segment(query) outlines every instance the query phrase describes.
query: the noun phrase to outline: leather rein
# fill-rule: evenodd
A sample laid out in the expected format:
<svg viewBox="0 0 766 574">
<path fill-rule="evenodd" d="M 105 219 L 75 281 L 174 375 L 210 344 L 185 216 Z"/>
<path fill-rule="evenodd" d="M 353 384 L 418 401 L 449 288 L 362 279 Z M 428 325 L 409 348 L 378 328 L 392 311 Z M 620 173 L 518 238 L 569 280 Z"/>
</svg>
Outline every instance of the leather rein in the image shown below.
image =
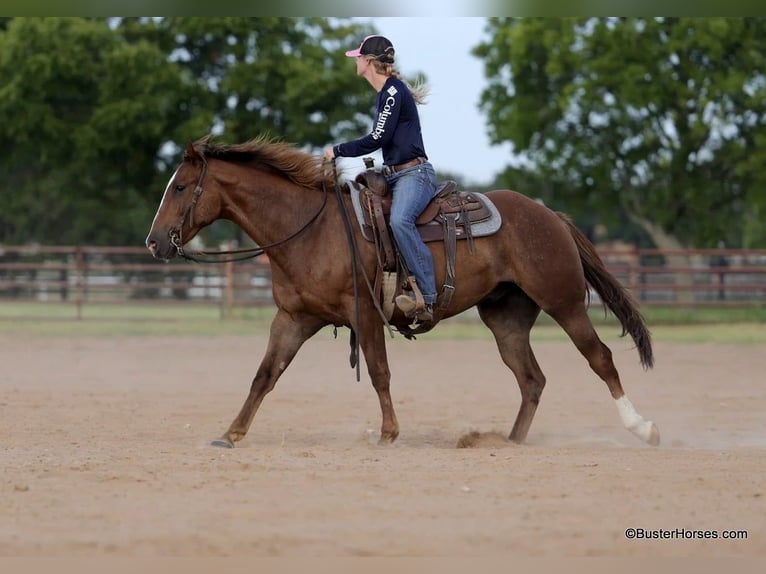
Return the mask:
<svg viewBox="0 0 766 574">
<path fill-rule="evenodd" d="M 200 175 L 193 194 L 192 200 L 184 213 L 180 218 L 178 225 L 170 229 L 168 233 L 171 244 L 176 248 L 179 255 L 185 259 L 200 263 L 212 263 L 235 262 L 254 258 L 266 253 L 268 249 L 280 246 L 301 235 L 319 216 L 326 206 L 328 193 L 324 181 L 322 185 L 323 201 L 316 213 L 299 229 L 285 238 L 267 245 L 253 248 L 247 248 L 228 250 L 204 250 L 188 252 L 183 247 L 184 243 L 181 232 L 184 222 L 188 216 L 190 225 L 194 225 L 194 209 L 203 191 L 202 185 L 207 171 L 207 162 L 203 157 Z M 215 259 L 201 259 L 197 256 L 218 257 Z M 237 257 L 220 259 L 225 255 L 233 255 Z"/>
</svg>

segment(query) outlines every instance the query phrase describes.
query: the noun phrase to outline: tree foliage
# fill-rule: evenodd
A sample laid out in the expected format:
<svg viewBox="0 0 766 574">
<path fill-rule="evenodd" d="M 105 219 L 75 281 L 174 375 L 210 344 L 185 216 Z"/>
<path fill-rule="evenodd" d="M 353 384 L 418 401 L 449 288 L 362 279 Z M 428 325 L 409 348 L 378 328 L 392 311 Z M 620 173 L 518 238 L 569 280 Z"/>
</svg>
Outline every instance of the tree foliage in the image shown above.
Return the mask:
<svg viewBox="0 0 766 574">
<path fill-rule="evenodd" d="M 766 246 L 766 235 L 760 222 L 766 212 L 766 177 L 762 168 L 766 159 L 766 18 L 626 18 L 528 19 L 494 18 L 488 24 L 490 40 L 477 46 L 474 53 L 484 59 L 489 84 L 482 94 L 482 109 L 487 113 L 491 139 L 496 143 L 511 141 L 526 161 L 523 169 L 538 182 L 546 182 L 541 194 L 548 204 L 582 214 L 597 214 L 601 220 L 614 224 L 624 215 L 640 225 L 660 247 L 713 246 L 721 239 L 731 246 Z"/>
<path fill-rule="evenodd" d="M 7 143 L 0 159 L 0 243 L 141 244 L 165 184 L 186 143 L 212 132 L 225 141 L 244 141 L 265 133 L 312 148 L 368 129 L 372 104 L 368 88 L 351 71 L 342 51 L 371 30 L 339 20 L 319 18 L 67 18 L 12 18 L 4 20 L 0 32 L 0 137 Z"/>
</svg>

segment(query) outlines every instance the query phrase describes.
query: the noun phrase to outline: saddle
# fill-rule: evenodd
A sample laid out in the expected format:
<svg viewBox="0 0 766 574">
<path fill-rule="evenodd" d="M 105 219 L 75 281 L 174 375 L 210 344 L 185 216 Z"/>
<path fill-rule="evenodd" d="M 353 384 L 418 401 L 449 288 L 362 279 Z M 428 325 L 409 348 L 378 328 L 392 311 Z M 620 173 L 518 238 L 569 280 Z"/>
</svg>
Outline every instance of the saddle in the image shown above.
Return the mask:
<svg viewBox="0 0 766 574">
<path fill-rule="evenodd" d="M 437 300 L 434 322 L 448 309 L 455 288 L 456 242 L 461 239 L 467 240 L 470 254 L 474 251 L 473 237 L 490 235 L 496 232 L 501 223 L 500 214 L 488 198 L 482 194 L 458 190 L 456 182 L 449 180 L 439 183 L 435 196 L 416 220 L 417 229 L 424 242 L 445 241 L 446 267 L 445 282 Z M 356 176 L 350 187 L 353 203 L 364 239 L 375 243 L 380 271 L 398 274 L 395 294 L 402 292 L 407 284 L 408 273 L 398 253 L 389 222 L 392 200 L 392 194 L 385 177 L 371 168 Z"/>
</svg>

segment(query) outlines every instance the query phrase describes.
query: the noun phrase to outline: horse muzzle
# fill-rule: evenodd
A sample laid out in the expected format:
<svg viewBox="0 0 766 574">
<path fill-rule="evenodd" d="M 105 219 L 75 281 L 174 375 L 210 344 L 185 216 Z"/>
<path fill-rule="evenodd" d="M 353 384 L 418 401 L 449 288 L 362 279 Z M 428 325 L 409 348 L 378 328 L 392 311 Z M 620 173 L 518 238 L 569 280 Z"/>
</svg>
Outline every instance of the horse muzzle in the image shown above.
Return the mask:
<svg viewBox="0 0 766 574">
<path fill-rule="evenodd" d="M 161 260 L 168 261 L 178 255 L 179 251 L 177 244 L 177 234 L 174 238 L 172 231 L 165 237 L 159 237 L 152 234 L 149 235 L 146 240 L 146 246 L 154 257 Z"/>
</svg>

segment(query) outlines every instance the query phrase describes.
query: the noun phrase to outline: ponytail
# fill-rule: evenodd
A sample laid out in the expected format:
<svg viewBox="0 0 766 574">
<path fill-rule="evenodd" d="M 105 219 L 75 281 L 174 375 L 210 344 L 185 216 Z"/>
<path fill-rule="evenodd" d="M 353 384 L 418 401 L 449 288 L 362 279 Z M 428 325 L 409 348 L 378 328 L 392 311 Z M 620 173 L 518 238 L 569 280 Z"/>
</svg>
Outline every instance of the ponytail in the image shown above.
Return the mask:
<svg viewBox="0 0 766 574">
<path fill-rule="evenodd" d="M 430 92 L 430 90 L 426 84 L 419 78 L 417 82 L 411 85 L 402 78 L 400 73 L 392 63 L 384 63 L 377 60 L 371 59 L 377 73 L 387 76 L 394 77 L 403 81 L 409 90 L 416 104 L 423 105 L 427 103 L 426 99 Z"/>
</svg>

